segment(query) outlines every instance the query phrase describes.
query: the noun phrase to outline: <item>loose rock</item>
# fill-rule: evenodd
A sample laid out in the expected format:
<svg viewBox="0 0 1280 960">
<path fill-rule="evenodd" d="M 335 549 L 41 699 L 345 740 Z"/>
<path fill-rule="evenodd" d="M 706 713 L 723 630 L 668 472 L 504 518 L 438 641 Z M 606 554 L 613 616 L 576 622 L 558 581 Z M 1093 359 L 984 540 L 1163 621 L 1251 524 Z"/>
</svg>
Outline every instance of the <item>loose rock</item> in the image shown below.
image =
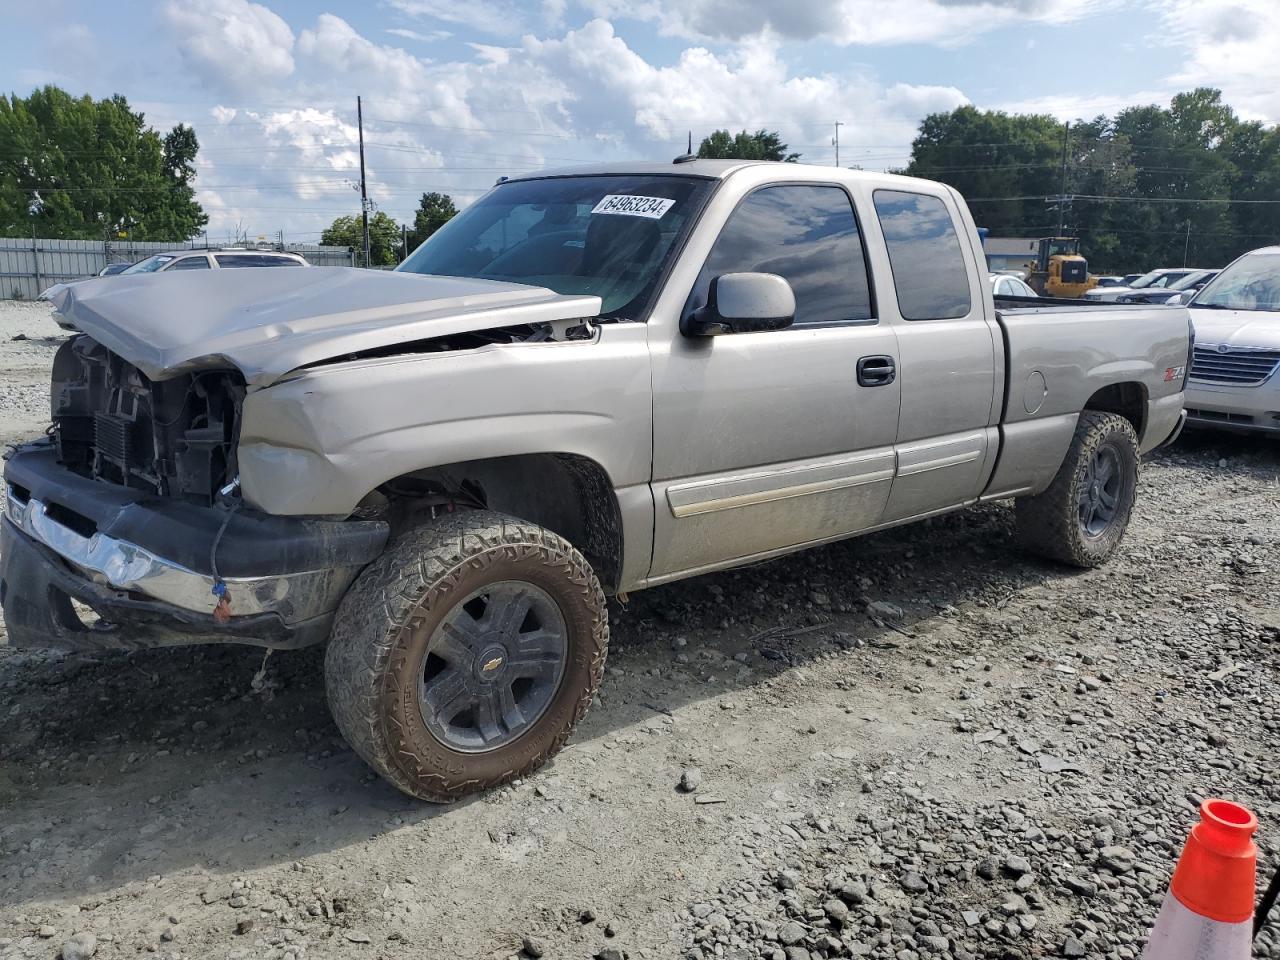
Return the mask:
<svg viewBox="0 0 1280 960">
<path fill-rule="evenodd" d="M 679 788 L 682 792 L 689 793 L 696 791 L 702 782 L 702 774 L 700 769 L 696 767 L 689 767 L 682 772 L 679 784 Z"/>
<path fill-rule="evenodd" d="M 88 960 L 95 955 L 98 945 L 97 937 L 92 932 L 77 932 L 64 942 L 61 949 L 61 960 Z"/>
</svg>

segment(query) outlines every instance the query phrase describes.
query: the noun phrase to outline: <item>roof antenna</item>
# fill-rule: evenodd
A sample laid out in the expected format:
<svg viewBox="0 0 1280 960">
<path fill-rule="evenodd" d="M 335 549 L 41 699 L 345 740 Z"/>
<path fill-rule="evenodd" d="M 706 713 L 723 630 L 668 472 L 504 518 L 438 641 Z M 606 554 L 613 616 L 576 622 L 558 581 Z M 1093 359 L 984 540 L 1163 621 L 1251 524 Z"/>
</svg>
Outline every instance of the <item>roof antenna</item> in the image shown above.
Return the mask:
<svg viewBox="0 0 1280 960">
<path fill-rule="evenodd" d="M 676 157 L 672 162 L 677 164 L 690 162 L 698 158 L 692 151 L 692 133 L 690 129 L 688 133 L 688 139 L 687 152 L 683 155 Z"/>
</svg>

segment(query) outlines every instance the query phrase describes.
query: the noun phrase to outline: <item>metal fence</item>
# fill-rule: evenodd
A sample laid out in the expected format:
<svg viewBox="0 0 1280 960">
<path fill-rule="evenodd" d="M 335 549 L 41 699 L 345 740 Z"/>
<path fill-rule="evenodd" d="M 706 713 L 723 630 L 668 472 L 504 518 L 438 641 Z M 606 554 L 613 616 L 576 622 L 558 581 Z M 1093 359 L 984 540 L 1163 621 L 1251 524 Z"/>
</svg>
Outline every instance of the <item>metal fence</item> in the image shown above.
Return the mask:
<svg viewBox="0 0 1280 960">
<path fill-rule="evenodd" d="M 203 244 L 186 247 L 180 244 L 156 242 L 69 240 L 30 238 L 0 238 L 0 299 L 34 299 L 47 287 L 62 281 L 94 276 L 109 263 L 122 261 L 133 262 L 154 254 L 189 248 L 202 248 Z M 355 266 L 355 256 L 351 248 L 310 244 L 287 244 L 283 249 L 300 255 L 316 266 Z"/>
</svg>

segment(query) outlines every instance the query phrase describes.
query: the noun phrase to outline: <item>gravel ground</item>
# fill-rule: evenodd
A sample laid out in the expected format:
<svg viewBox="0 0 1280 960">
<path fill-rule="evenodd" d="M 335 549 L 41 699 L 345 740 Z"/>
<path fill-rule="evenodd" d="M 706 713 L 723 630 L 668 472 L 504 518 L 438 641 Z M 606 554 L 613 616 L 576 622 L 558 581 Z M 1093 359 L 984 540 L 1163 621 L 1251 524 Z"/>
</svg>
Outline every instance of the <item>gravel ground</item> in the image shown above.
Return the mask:
<svg viewBox="0 0 1280 960">
<path fill-rule="evenodd" d="M 41 432 L 49 424 L 49 371 L 54 351 L 63 334 L 51 318 L 49 304 L 7 300 L 0 300 L 0 445 L 13 443 Z"/>
<path fill-rule="evenodd" d="M 1137 957 L 1198 799 L 1211 794 L 1242 800 L 1260 814 L 1265 878 L 1280 848 L 1280 791 L 1273 749 L 1280 723 L 1275 685 L 1280 624 L 1280 443 L 1197 434 L 1146 462 L 1135 520 L 1120 554 L 1106 569 L 1079 574 L 1029 559 L 1013 549 L 1009 505 L 991 505 L 754 567 L 648 591 L 613 607 L 613 645 L 602 697 L 565 752 L 530 780 L 445 809 L 414 804 L 371 775 L 342 743 L 324 708 L 318 651 L 272 655 L 245 648 L 198 648 L 81 657 L 0 649 L 0 959 L 158 956 L 165 958 L 759 958 Z M 40 307 L 0 304 L 0 438 L 28 436 L 42 429 L 53 328 Z M 1280 956 L 1267 933 L 1258 954 Z"/>
</svg>

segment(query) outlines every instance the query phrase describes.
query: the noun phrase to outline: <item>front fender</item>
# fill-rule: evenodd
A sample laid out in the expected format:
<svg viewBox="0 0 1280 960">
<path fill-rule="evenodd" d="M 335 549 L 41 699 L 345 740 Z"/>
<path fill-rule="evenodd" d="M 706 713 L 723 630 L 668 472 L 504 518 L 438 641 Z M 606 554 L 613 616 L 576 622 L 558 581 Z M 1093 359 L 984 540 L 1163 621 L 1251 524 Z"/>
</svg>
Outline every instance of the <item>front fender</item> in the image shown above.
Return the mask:
<svg viewBox="0 0 1280 960">
<path fill-rule="evenodd" d="M 246 396 L 238 455 L 242 493 L 249 504 L 271 514 L 348 516 L 365 495 L 386 481 L 414 471 L 471 460 L 544 452 L 573 453 L 599 463 L 617 488 L 648 483 L 651 458 L 651 410 L 648 354 L 643 325 L 627 324 L 602 328 L 596 340 L 493 345 L 479 349 L 362 360 L 315 368 Z"/>
</svg>

